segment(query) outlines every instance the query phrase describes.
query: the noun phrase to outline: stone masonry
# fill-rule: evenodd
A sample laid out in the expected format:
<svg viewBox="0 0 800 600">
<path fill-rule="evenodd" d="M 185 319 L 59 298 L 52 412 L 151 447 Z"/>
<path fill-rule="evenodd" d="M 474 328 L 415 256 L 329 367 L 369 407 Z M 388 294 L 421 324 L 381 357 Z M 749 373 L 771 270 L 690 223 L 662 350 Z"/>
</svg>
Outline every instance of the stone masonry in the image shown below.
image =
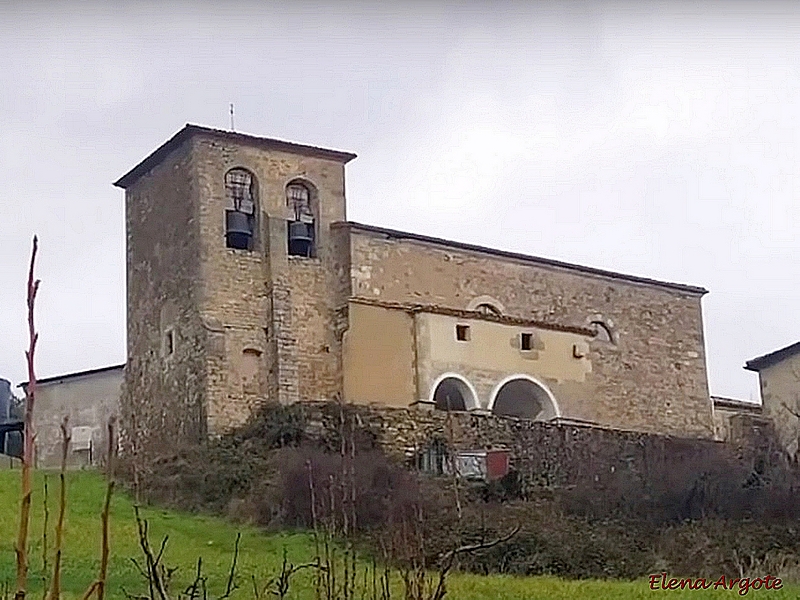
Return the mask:
<svg viewBox="0 0 800 600">
<path fill-rule="evenodd" d="M 344 408 L 344 421 L 354 419 L 362 436 L 366 433 L 369 440 L 389 456 L 408 465 L 414 465 L 420 455 L 437 442 L 456 452 L 495 449 L 505 449 L 510 455 L 510 467 L 524 477 L 529 484 L 547 487 L 569 486 L 590 478 L 601 488 L 615 478 L 615 474 L 624 474 L 648 485 L 655 483 L 665 472 L 690 462 L 710 467 L 717 460 L 736 462 L 751 470 L 758 461 L 765 461 L 773 467 L 786 464 L 783 456 L 771 442 L 771 432 L 744 420 L 734 445 L 707 439 L 688 439 L 643 432 L 593 427 L 584 425 L 549 423 L 470 413 L 452 413 L 448 415 L 442 411 L 425 411 L 377 406 L 353 406 Z M 306 438 L 335 451 L 340 445 L 342 410 L 329 403 L 300 403 L 299 408 Z"/>
<path fill-rule="evenodd" d="M 352 271 L 359 275 L 353 278 L 353 296 L 379 299 L 384 302 L 462 307 L 476 296 L 489 293 L 503 306 L 506 314 L 545 322 L 585 326 L 594 318 L 612 324 L 616 343 L 590 342 L 591 372 L 580 385 L 548 381 L 552 389 L 561 388 L 569 416 L 609 426 L 707 438 L 714 434 L 707 380 L 702 320 L 701 299 L 706 290 L 657 282 L 633 281 L 601 273 L 593 273 L 510 255 L 501 255 L 408 234 L 352 224 L 334 225 L 350 231 Z M 482 377 L 496 378 L 496 373 L 468 373 L 477 388 L 490 386 Z"/>
<path fill-rule="evenodd" d="M 558 405 L 557 416 L 607 427 L 709 439 L 714 434 L 707 383 L 701 307 L 702 288 L 657 281 L 346 222 L 344 166 L 355 154 L 188 125 L 114 184 L 126 190 L 128 360 L 121 404 L 125 449 L 152 452 L 162 444 L 193 443 L 243 424 L 263 402 L 333 401 L 381 403 L 379 396 L 345 397 L 345 380 L 357 382 L 357 391 L 395 387 L 394 398 L 407 408 L 429 403 L 444 379 L 477 396 L 470 409 L 490 411 L 505 382 L 518 377 Z M 252 173 L 256 208 L 251 246 L 244 250 L 226 245 L 226 208 L 231 198 L 225 177 L 233 168 Z M 291 255 L 287 248 L 289 186 L 298 181 L 309 191 L 314 220 L 314 252 L 308 256 Z M 452 341 L 451 322 L 489 336 L 513 358 L 507 368 L 491 355 L 483 366 L 481 339 Z M 431 338 L 445 328 L 447 340 Z M 382 328 L 380 314 L 392 319 Z M 519 346 L 524 335 L 531 347 Z M 401 365 L 387 372 L 386 364 Z"/>
<path fill-rule="evenodd" d="M 128 449 L 154 449 L 161 443 L 192 443 L 244 422 L 254 409 L 269 398 L 290 404 L 302 397 L 316 399 L 332 397 L 336 393 L 339 369 L 334 331 L 333 258 L 329 249 L 329 224 L 344 219 L 344 163 L 354 155 L 188 126 L 115 184 L 125 189 L 128 239 L 128 365 L 122 401 L 123 423 Z M 225 173 L 236 166 L 256 174 L 258 210 L 253 250 L 241 250 L 224 246 Z M 302 179 L 313 191 L 319 219 L 318 253 L 313 259 L 287 256 L 286 240 L 287 212 L 284 189 L 288 181 Z"/>
</svg>

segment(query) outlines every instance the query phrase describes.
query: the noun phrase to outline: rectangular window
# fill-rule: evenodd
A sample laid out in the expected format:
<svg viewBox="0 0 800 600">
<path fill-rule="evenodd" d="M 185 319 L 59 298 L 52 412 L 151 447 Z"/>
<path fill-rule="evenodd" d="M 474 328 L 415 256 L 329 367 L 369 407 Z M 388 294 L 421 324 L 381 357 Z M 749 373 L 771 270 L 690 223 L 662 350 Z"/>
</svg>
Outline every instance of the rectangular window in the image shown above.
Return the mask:
<svg viewBox="0 0 800 600">
<path fill-rule="evenodd" d="M 520 346 L 521 350 L 525 351 L 529 351 L 533 349 L 533 333 L 521 333 L 520 340 Z"/>
<path fill-rule="evenodd" d="M 456 325 L 456 339 L 459 341 L 470 341 L 470 327 L 467 325 Z"/>
<path fill-rule="evenodd" d="M 71 428 L 71 445 L 73 451 L 90 450 L 92 445 L 93 432 L 93 428 L 89 426 L 80 426 Z"/>
</svg>

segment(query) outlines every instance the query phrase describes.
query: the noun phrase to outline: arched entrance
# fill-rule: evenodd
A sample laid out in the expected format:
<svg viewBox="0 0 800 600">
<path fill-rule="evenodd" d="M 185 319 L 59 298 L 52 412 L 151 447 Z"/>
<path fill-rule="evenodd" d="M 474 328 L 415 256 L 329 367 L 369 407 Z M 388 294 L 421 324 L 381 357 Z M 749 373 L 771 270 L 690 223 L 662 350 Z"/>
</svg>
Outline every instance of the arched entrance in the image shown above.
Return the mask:
<svg viewBox="0 0 800 600">
<path fill-rule="evenodd" d="M 459 376 L 455 375 L 447 375 L 440 378 L 434 387 L 432 398 L 435 408 L 440 410 L 465 411 L 476 406 L 477 404 L 475 392 L 466 380 Z"/>
<path fill-rule="evenodd" d="M 492 398 L 491 409 L 495 414 L 531 420 L 542 421 L 550 420 L 561 415 L 556 402 L 552 394 L 544 385 L 530 377 L 518 375 L 507 378 L 496 387 Z"/>
</svg>

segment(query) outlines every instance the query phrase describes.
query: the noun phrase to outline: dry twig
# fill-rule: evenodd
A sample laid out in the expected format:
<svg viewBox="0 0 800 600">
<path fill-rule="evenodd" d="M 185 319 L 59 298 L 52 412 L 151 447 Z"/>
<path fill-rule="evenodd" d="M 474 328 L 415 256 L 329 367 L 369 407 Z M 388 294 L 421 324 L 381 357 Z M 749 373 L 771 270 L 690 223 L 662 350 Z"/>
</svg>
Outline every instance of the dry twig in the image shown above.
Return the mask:
<svg viewBox="0 0 800 600">
<path fill-rule="evenodd" d="M 101 516 L 102 537 L 101 542 L 101 563 L 98 577 L 84 593 L 82 600 L 88 600 L 92 594 L 97 593 L 97 600 L 104 600 L 107 578 L 109 550 L 109 520 L 110 506 L 115 484 L 115 468 L 117 447 L 116 430 L 116 418 L 112 416 L 108 421 L 107 428 L 106 471 L 107 484 L 103 509 Z"/>
<path fill-rule="evenodd" d="M 290 587 L 291 579 L 294 574 L 304 569 L 311 568 L 317 569 L 318 565 L 316 561 L 299 565 L 294 565 L 288 561 L 286 548 L 284 546 L 283 553 L 282 567 L 278 576 L 269 580 L 263 591 L 268 593 L 282 600 L 287 597 Z M 255 600 L 260 600 L 262 593 L 260 593 L 253 577 L 254 596 Z"/>
<path fill-rule="evenodd" d="M 456 558 L 460 554 L 466 554 L 483 550 L 488 549 L 510 540 L 520 531 L 520 526 L 516 525 L 510 532 L 503 536 L 488 542 L 460 546 L 449 551 L 440 558 L 440 565 L 437 586 L 430 600 L 441 600 L 446 595 L 446 579 L 447 575 L 453 566 Z"/>
<path fill-rule="evenodd" d="M 169 591 L 169 582 L 177 568 L 166 568 L 162 562 L 169 536 L 164 536 L 159 549 L 157 553 L 153 551 L 149 541 L 148 522 L 140 517 L 139 506 L 134 506 L 134 510 L 139 538 L 139 544 L 145 559 L 143 565 L 135 559 L 130 559 L 141 575 L 148 583 L 148 595 L 133 595 L 122 589 L 128 600 L 172 600 Z M 177 594 L 176 598 L 188 600 L 208 600 L 207 577 L 202 574 L 202 558 L 198 558 L 195 577 L 192 583 L 186 588 L 182 594 Z M 232 562 L 228 576 L 225 592 L 215 600 L 226 600 L 238 587 L 236 580 L 236 571 L 238 560 L 241 533 L 237 533 Z"/>
<path fill-rule="evenodd" d="M 24 600 L 26 594 L 28 567 L 28 552 L 27 548 L 31 503 L 31 469 L 33 461 L 34 451 L 33 411 L 35 402 L 36 380 L 34 365 L 34 356 L 38 335 L 35 329 L 34 318 L 35 299 L 38 291 L 40 281 L 34 278 L 35 261 L 38 248 L 38 239 L 34 235 L 29 269 L 27 289 L 27 298 L 29 345 L 26 355 L 28 371 L 28 383 L 26 387 L 24 422 L 24 443 L 22 460 L 21 479 L 22 501 L 21 500 L 19 528 L 15 550 L 16 558 L 16 585 L 15 600 Z"/>
<path fill-rule="evenodd" d="M 115 474 L 117 443 L 116 439 L 115 422 L 115 417 L 110 417 L 107 427 L 107 434 L 108 442 L 106 458 L 106 469 L 107 485 L 104 505 L 101 517 L 102 525 L 102 533 L 101 560 L 100 573 L 97 582 L 97 600 L 104 600 L 104 596 L 106 587 L 108 564 L 109 548 L 109 520 L 110 506 L 115 484 Z"/>
<path fill-rule="evenodd" d="M 50 589 L 49 600 L 59 600 L 61 593 L 61 564 L 63 544 L 63 530 L 66 507 L 66 469 L 68 452 L 70 441 L 70 435 L 68 429 L 68 417 L 65 416 L 60 427 L 62 439 L 62 450 L 61 459 L 60 482 L 59 513 L 56 527 L 55 550 L 55 558 L 53 570 L 53 576 Z"/>
<path fill-rule="evenodd" d="M 43 584 L 42 595 L 42 599 L 45 600 L 49 589 L 48 576 L 48 542 L 47 533 L 49 525 L 48 485 L 48 478 L 45 473 L 43 487 L 43 518 L 42 541 L 42 580 Z"/>
</svg>

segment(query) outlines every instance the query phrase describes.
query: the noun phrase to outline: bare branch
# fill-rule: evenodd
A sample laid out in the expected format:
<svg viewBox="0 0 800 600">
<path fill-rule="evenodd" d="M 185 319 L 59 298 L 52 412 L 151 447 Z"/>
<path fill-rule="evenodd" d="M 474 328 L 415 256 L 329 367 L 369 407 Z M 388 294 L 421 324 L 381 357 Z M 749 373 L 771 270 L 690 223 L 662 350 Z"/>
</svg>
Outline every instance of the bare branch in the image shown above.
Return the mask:
<svg viewBox="0 0 800 600">
<path fill-rule="evenodd" d="M 190 600 L 196 600 L 199 598 L 201 581 L 205 580 L 202 575 L 202 557 L 198 557 L 195 577 L 192 583 L 185 590 L 184 594 L 188 596 Z"/>
<path fill-rule="evenodd" d="M 463 545 L 447 552 L 441 557 L 437 587 L 432 596 L 432 600 L 441 600 L 446 595 L 446 577 L 453 565 L 456 557 L 460 554 L 476 552 L 482 550 L 488 549 L 508 541 L 516 535 L 521 528 L 518 524 L 506 535 L 488 542 L 484 542 L 476 544 Z"/>
<path fill-rule="evenodd" d="M 88 600 L 94 592 L 98 590 L 100 583 L 99 581 L 94 581 L 89 587 L 83 595 L 81 600 Z"/>
<path fill-rule="evenodd" d="M 510 540 L 519 532 L 521 526 L 517 525 L 508 533 L 506 535 L 488 542 L 462 546 L 451 551 L 445 554 L 445 556 L 450 554 L 455 555 L 465 553 L 469 553 L 490 548 Z"/>
<path fill-rule="evenodd" d="M 70 441 L 70 434 L 68 428 L 68 417 L 65 416 L 60 426 L 62 441 L 61 468 L 60 473 L 60 483 L 59 514 L 56 528 L 55 551 L 55 558 L 53 570 L 53 575 L 49 597 L 50 600 L 59 600 L 61 595 L 61 564 L 63 544 L 63 531 L 66 508 L 66 473 L 67 459 Z"/>
<path fill-rule="evenodd" d="M 110 505 L 115 483 L 114 473 L 116 450 L 115 425 L 116 420 L 113 416 L 108 420 L 107 431 L 108 440 L 106 458 L 107 484 L 104 505 L 101 515 L 102 532 L 101 547 L 101 563 L 98 579 L 94 581 L 84 594 L 84 600 L 89 598 L 93 592 L 97 591 L 97 600 L 104 600 L 107 579 L 109 548 L 109 519 Z M 142 572 L 138 564 L 133 560 L 137 567 Z"/>
<path fill-rule="evenodd" d="M 234 581 L 237 562 L 239 551 L 239 545 L 241 537 L 241 532 L 237 532 L 234 550 L 234 554 L 230 570 L 225 593 L 218 600 L 223 600 L 229 597 L 232 592 L 238 587 Z"/>
<path fill-rule="evenodd" d="M 34 357 L 38 335 L 35 329 L 34 316 L 35 300 L 40 282 L 34 279 L 35 261 L 38 249 L 38 239 L 34 235 L 28 276 L 27 293 L 28 324 L 29 336 L 29 348 L 25 353 L 27 362 L 28 374 L 28 382 L 26 389 L 23 438 L 24 442 L 22 461 L 21 480 L 22 501 L 20 507 L 20 517 L 18 534 L 15 548 L 16 560 L 16 585 L 15 600 L 24 600 L 26 595 L 28 567 L 28 532 L 30 520 L 31 498 L 31 470 L 34 453 L 34 446 L 33 413 L 35 400 L 36 380 L 34 365 Z"/>
<path fill-rule="evenodd" d="M 48 478 L 45 473 L 43 488 L 43 518 L 42 541 L 42 574 L 43 584 L 42 599 L 45 600 L 49 589 L 48 576 L 48 542 L 47 533 L 49 525 L 48 487 Z"/>
<path fill-rule="evenodd" d="M 101 565 L 99 577 L 97 583 L 97 600 L 104 600 L 104 596 L 106 585 L 108 568 L 109 548 L 109 520 L 110 506 L 115 484 L 115 462 L 117 446 L 115 431 L 115 417 L 112 416 L 108 421 L 107 430 L 107 437 L 106 470 L 107 484 L 105 500 L 103 510 L 101 517 L 102 527 Z"/>
<path fill-rule="evenodd" d="M 795 417 L 800 419 L 800 413 L 795 410 L 791 408 L 784 402 L 780 403 L 785 410 L 786 410 Z"/>
<path fill-rule="evenodd" d="M 131 558 L 130 560 L 135 566 L 140 574 L 143 578 L 147 579 L 147 574 L 136 559 L 135 558 Z"/>
<path fill-rule="evenodd" d="M 164 570 L 159 568 L 161 559 L 168 540 L 168 535 L 163 538 L 160 549 L 157 556 L 154 556 L 149 542 L 147 521 L 141 518 L 138 506 L 134 506 L 134 512 L 138 530 L 140 548 L 141 548 L 146 560 L 146 569 L 143 570 L 148 583 L 150 595 L 150 600 L 154 600 L 158 598 L 161 600 L 169 600 L 167 595 L 165 582 L 162 576 Z"/>
</svg>

